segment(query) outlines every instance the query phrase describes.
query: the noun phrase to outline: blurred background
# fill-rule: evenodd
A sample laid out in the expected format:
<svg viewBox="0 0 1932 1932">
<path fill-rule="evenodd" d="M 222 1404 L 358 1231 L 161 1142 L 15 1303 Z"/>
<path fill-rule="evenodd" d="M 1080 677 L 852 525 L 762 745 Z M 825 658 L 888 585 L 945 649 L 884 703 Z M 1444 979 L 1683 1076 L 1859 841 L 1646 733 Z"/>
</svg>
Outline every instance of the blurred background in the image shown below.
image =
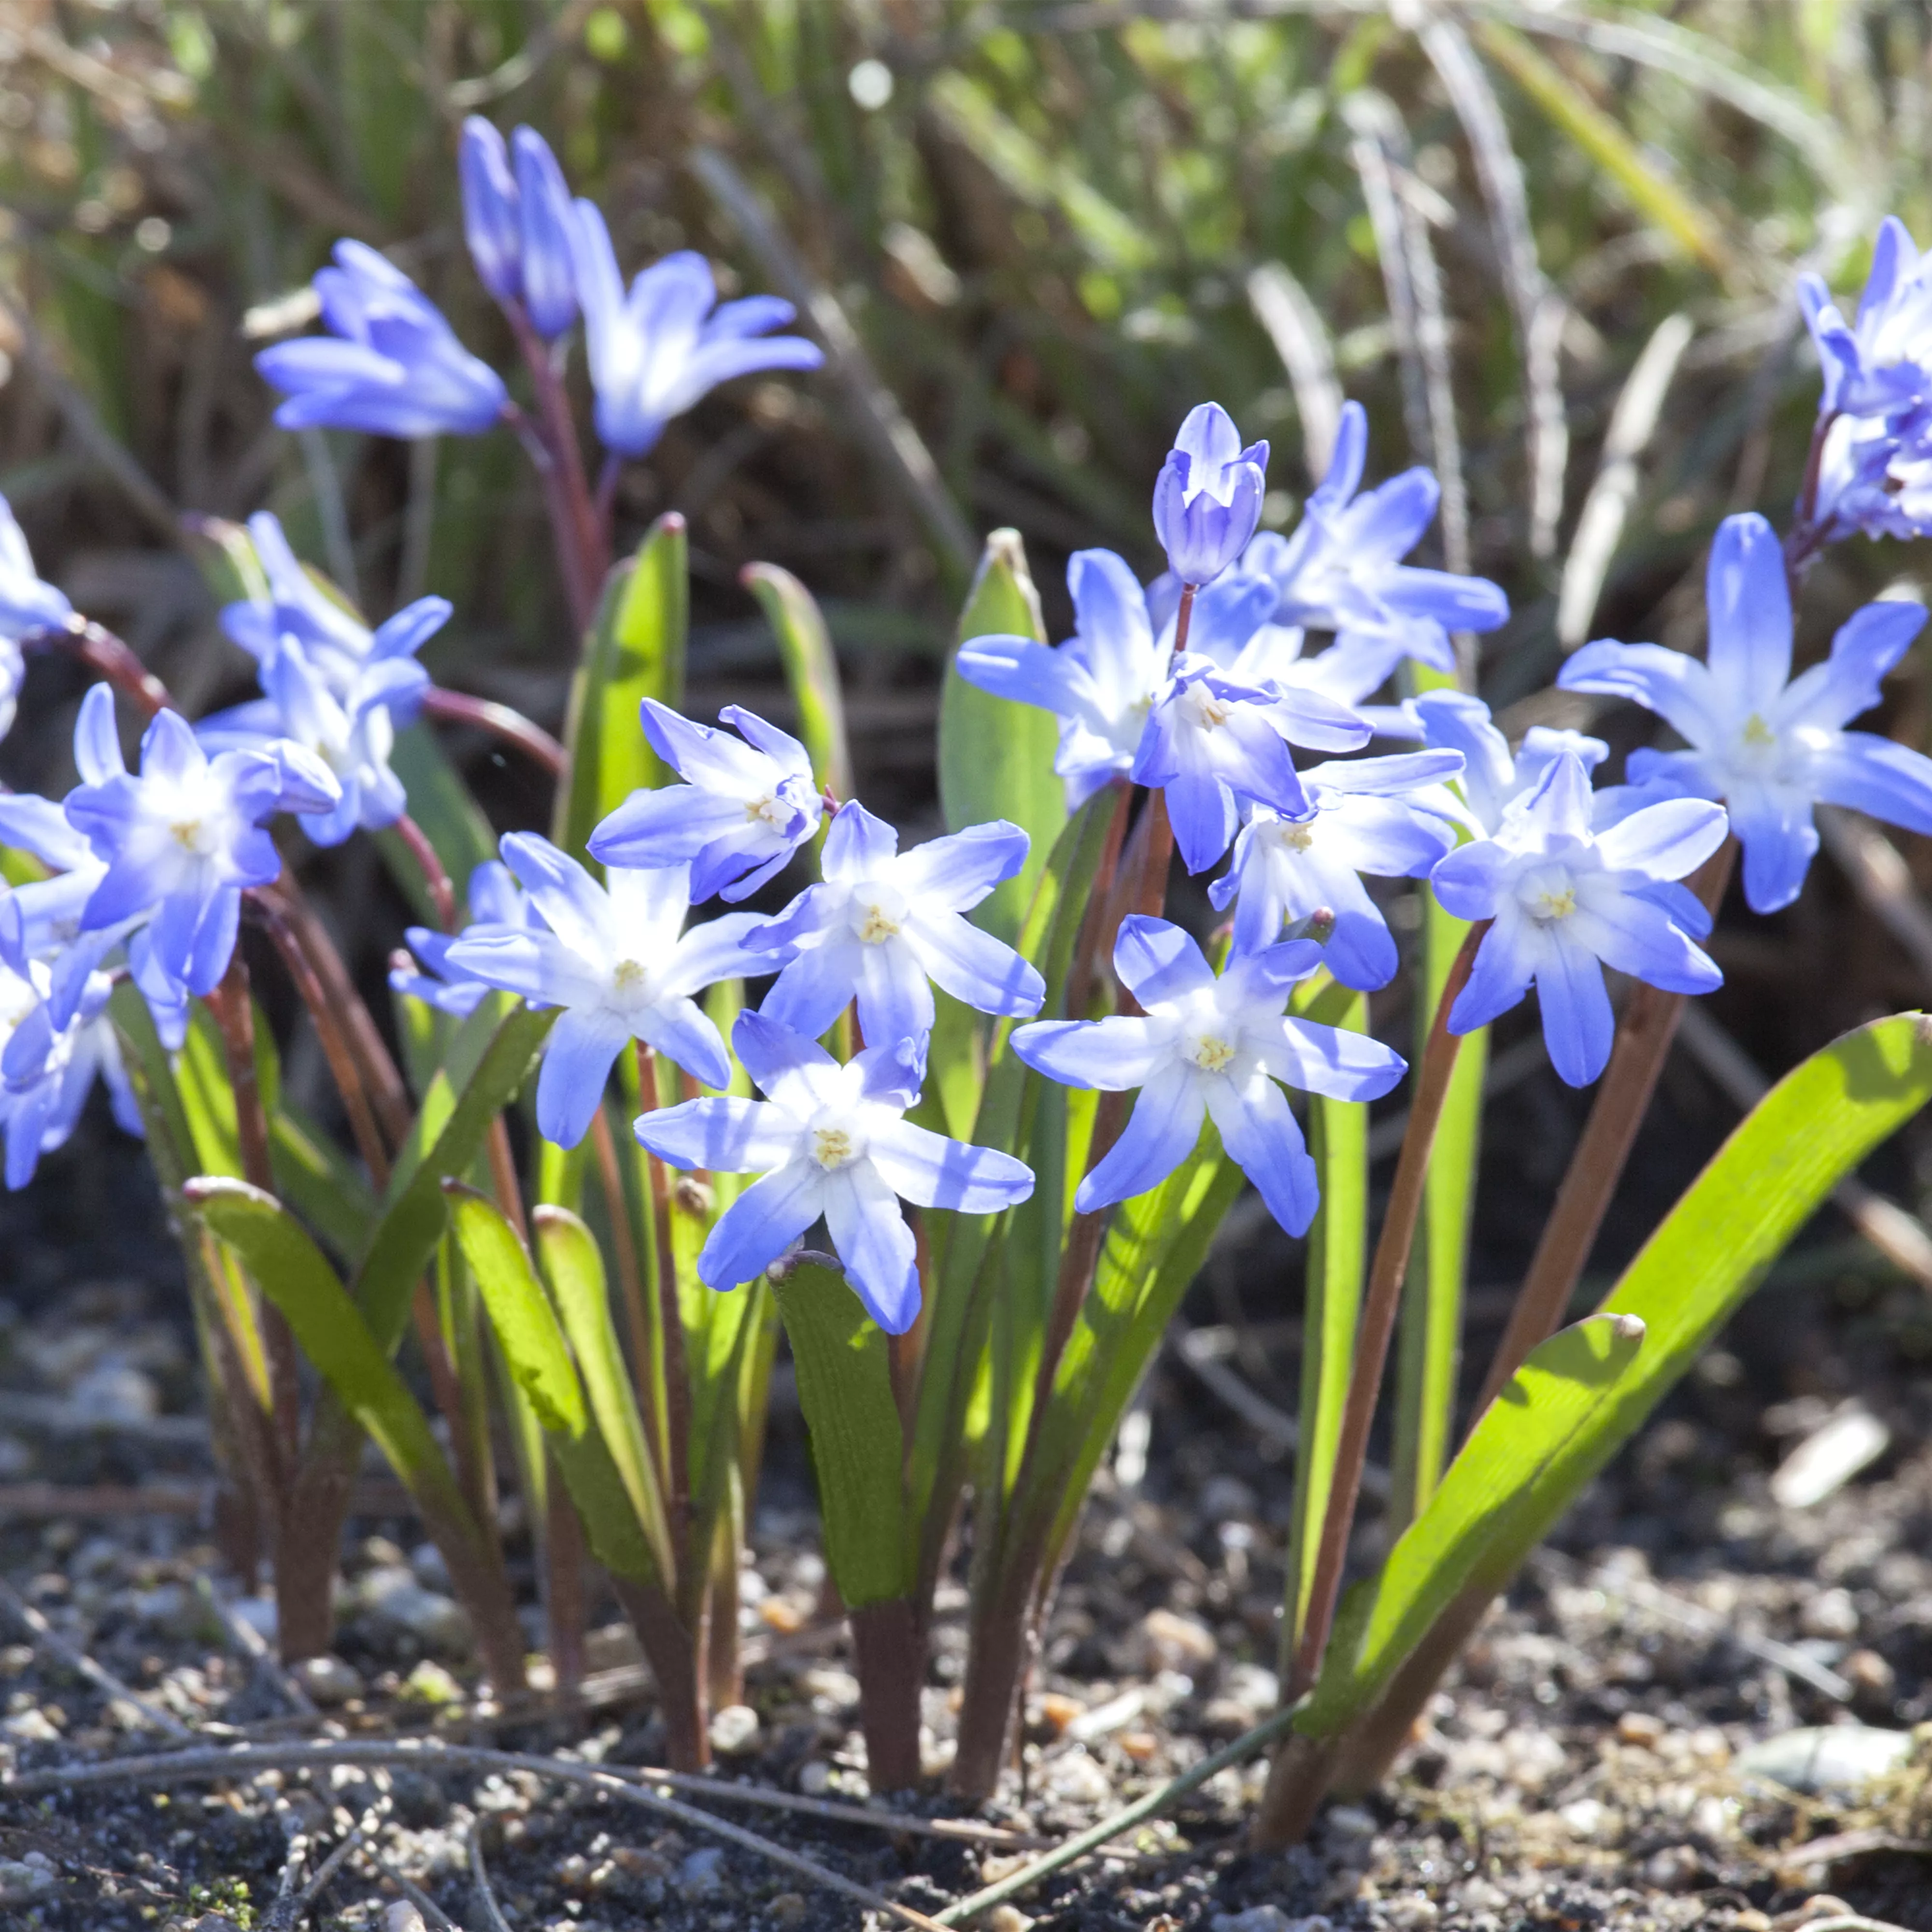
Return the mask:
<svg viewBox="0 0 1932 1932">
<path fill-rule="evenodd" d="M 1154 572 L 1150 483 L 1185 410 L 1213 397 L 1274 447 L 1266 521 L 1292 528 L 1346 394 L 1369 407 L 1372 482 L 1421 461 L 1442 477 L 1443 513 L 1418 558 L 1500 580 L 1516 614 L 1481 644 L 1478 683 L 1514 735 L 1533 722 L 1592 723 L 1622 749 L 1649 721 L 1586 712 L 1549 689 L 1563 650 L 1596 634 L 1697 646 L 1706 543 L 1721 516 L 1748 507 L 1787 522 L 1816 398 L 1816 368 L 1792 294 L 1801 267 L 1855 289 L 1880 213 L 1925 227 L 1932 29 L 1922 7 L 1844 0 L 1684 0 L 1659 6 L 1372 5 L 1366 0 L 11 0 L 0 18 L 0 477 L 46 575 L 132 642 L 194 712 L 245 694 L 248 664 L 225 642 L 178 519 L 268 508 L 374 619 L 425 590 L 452 598 L 458 616 L 424 655 L 439 681 L 508 700 L 555 728 L 574 656 L 535 483 L 510 436 L 415 444 L 275 429 L 252 352 L 313 322 L 307 279 L 342 235 L 384 248 L 441 304 L 467 345 L 508 372 L 512 346 L 462 246 L 453 150 L 466 114 L 535 125 L 608 217 L 627 274 L 674 248 L 702 250 L 728 292 L 776 291 L 796 301 L 830 356 L 817 377 L 734 384 L 679 421 L 619 496 L 620 542 L 674 507 L 693 531 L 692 713 L 733 699 L 788 715 L 774 646 L 737 574 L 754 559 L 787 566 L 823 601 L 844 670 L 860 783 L 868 802 L 921 836 L 935 820 L 932 726 L 960 595 L 986 529 L 1022 531 L 1055 637 L 1066 630 L 1066 556 L 1101 544 Z M 1773 1075 L 1846 1026 L 1924 998 L 1923 909 L 1902 878 L 1888 920 L 1824 863 L 1797 907 L 1771 922 L 1728 916 L 1714 945 L 1729 982 L 1708 1011 L 1750 1061 Z M 1527 1007 L 1502 1030 L 1473 1276 L 1480 1290 L 1520 1273 L 1586 1106 L 1542 1065 Z M 1598 1264 L 1631 1249 L 1738 1114 L 1708 1056 L 1676 1055 Z M 1880 1316 L 1888 1364 L 1932 1350 L 1924 1294 L 1834 1222 L 1808 1266 L 1858 1320 Z M 1849 610 L 1922 568 L 1918 550 L 1860 542 L 1835 548 L 1806 584 L 1798 648 L 1815 658 Z M 132 1238 L 122 1174 L 76 1150 L 26 1211 L 50 1246 Z M 77 672 L 40 662 L 0 772 L 14 786 L 64 787 Z M 374 980 L 403 920 L 362 841 L 325 863 Z M 452 740 L 500 825 L 541 822 L 548 802 L 533 780 Z M 1886 730 L 1927 743 L 1924 640 L 1891 686 Z M 1923 1133 L 1894 1146 L 1881 1181 L 1910 1210 L 1932 1181 Z M 1204 1288 L 1226 1309 L 1280 1298 L 1244 1258 Z M 1400 1040 L 1410 1025 L 1402 980 L 1377 998 L 1377 1030 Z"/>
</svg>

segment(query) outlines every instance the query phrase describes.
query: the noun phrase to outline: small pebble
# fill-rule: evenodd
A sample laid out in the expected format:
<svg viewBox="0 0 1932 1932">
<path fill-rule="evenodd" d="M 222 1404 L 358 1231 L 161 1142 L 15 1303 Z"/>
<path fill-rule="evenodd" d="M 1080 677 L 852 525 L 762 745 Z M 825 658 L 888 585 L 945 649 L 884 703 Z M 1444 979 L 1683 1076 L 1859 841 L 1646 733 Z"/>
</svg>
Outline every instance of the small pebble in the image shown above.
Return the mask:
<svg viewBox="0 0 1932 1932">
<path fill-rule="evenodd" d="M 1846 1655 L 1838 1666 L 1842 1674 L 1852 1684 L 1856 1689 L 1879 1698 L 1890 1698 L 1896 1688 L 1896 1674 L 1892 1665 L 1881 1654 L 1868 1648 L 1858 1648 Z"/>
<path fill-rule="evenodd" d="M 1734 1914 L 1730 1922 L 1732 1932 L 1771 1932 L 1772 1922 L 1769 1916 L 1756 1908 L 1748 1907 Z"/>
<path fill-rule="evenodd" d="M 1649 1857 L 1642 1869 L 1645 1882 L 1660 1890 L 1671 1892 L 1689 1891 L 1698 1882 L 1702 1870 L 1702 1859 L 1695 1848 L 1685 1845 L 1666 1846 Z"/>
<path fill-rule="evenodd" d="M 341 1657 L 332 1654 L 304 1659 L 291 1666 L 291 1676 L 315 1703 L 323 1708 L 334 1708 L 363 1694 L 364 1684 L 359 1672 Z"/>
<path fill-rule="evenodd" d="M 399 1900 L 389 1904 L 385 1910 L 382 1920 L 382 1932 L 427 1932 L 424 1920 L 415 1905 L 406 1900 Z"/>
<path fill-rule="evenodd" d="M 1800 1627 L 1805 1636 L 1822 1639 L 1847 1639 L 1857 1634 L 1860 1621 L 1850 1592 L 1840 1586 L 1820 1591 L 1806 1601 L 1800 1610 Z"/>
<path fill-rule="evenodd" d="M 1665 1735 L 1665 1726 L 1660 1720 L 1649 1714 L 1632 1711 L 1620 1714 L 1617 1724 L 1618 1736 L 1624 1742 L 1653 1749 Z"/>
<path fill-rule="evenodd" d="M 1158 1608 L 1146 1615 L 1138 1627 L 1138 1636 L 1148 1660 L 1157 1669 L 1181 1670 L 1204 1666 L 1213 1661 L 1218 1651 L 1216 1639 L 1208 1627 L 1197 1618 Z"/>
<path fill-rule="evenodd" d="M 1027 1932 L 1034 1922 L 1033 1918 L 1010 1904 L 1004 1904 L 995 1907 L 988 1916 L 986 1922 L 989 1932 Z"/>
<path fill-rule="evenodd" d="M 722 1756 L 732 1756 L 744 1754 L 757 1748 L 760 1738 L 760 1724 L 758 1712 L 748 1705 L 739 1704 L 722 1707 L 712 1715 L 709 1728 L 712 1748 Z"/>
<path fill-rule="evenodd" d="M 680 1892 L 687 1897 L 704 1895 L 722 1888 L 724 1880 L 722 1870 L 724 1854 L 720 1847 L 704 1847 L 688 1855 L 679 1865 L 676 1881 Z"/>
<path fill-rule="evenodd" d="M 766 1908 L 766 1916 L 782 1926 L 794 1924 L 803 1919 L 808 1909 L 807 1901 L 800 1893 L 788 1892 L 777 1894 L 769 1901 Z"/>
<path fill-rule="evenodd" d="M 1112 1785 L 1102 1767 L 1084 1748 L 1076 1747 L 1053 1759 L 1044 1768 L 1042 1786 L 1051 1796 L 1073 1804 L 1099 1806 L 1112 1802 Z"/>
<path fill-rule="evenodd" d="M 1066 1732 L 1069 1726 L 1083 1714 L 1086 1707 L 1077 1699 L 1060 1693 L 1047 1691 L 1037 1700 L 1034 1708 L 1036 1720 L 1057 1737 Z"/>
</svg>

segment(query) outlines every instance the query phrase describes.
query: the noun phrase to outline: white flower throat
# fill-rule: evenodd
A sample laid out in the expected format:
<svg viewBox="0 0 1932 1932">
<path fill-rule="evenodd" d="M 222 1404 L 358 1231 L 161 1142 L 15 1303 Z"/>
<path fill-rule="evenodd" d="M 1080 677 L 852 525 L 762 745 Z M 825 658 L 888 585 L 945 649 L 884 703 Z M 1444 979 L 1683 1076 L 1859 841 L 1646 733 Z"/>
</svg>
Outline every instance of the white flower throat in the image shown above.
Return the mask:
<svg viewBox="0 0 1932 1932">
<path fill-rule="evenodd" d="M 848 916 L 852 930 L 863 943 L 874 945 L 883 944 L 899 935 L 909 910 L 904 894 L 889 885 L 870 882 L 853 889 Z"/>
<path fill-rule="evenodd" d="M 1516 887 L 1517 900 L 1528 916 L 1541 925 L 1555 924 L 1568 918 L 1577 910 L 1576 889 L 1574 879 L 1566 866 L 1546 866 L 1534 868 L 1522 876 Z"/>
<path fill-rule="evenodd" d="M 868 1139 L 860 1123 L 850 1114 L 829 1109 L 815 1118 L 807 1131 L 807 1149 L 812 1160 L 826 1172 L 837 1172 L 864 1156 Z"/>
</svg>

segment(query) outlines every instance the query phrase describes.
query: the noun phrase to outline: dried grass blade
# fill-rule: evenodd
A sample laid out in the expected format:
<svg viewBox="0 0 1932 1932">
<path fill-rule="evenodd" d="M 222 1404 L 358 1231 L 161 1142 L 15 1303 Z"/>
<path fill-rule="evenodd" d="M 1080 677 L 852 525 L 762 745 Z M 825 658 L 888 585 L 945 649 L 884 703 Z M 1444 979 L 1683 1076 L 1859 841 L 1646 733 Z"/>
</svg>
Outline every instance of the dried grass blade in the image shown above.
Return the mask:
<svg viewBox="0 0 1932 1932">
<path fill-rule="evenodd" d="M 1274 260 L 1258 266 L 1247 278 L 1246 290 L 1251 308 L 1269 337 L 1289 377 L 1301 426 L 1306 466 L 1311 482 L 1318 481 L 1327 470 L 1339 428 L 1344 394 L 1336 373 L 1331 342 L 1325 323 L 1304 287 L 1283 263 Z"/>
</svg>

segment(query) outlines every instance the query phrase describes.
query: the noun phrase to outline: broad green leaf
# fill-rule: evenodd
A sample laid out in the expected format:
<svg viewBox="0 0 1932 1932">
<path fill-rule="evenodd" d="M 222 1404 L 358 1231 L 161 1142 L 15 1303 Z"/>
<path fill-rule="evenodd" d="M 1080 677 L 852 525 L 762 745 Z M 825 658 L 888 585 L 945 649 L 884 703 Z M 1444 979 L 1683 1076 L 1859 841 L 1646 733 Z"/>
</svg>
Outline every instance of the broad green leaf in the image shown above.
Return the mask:
<svg viewBox="0 0 1932 1932">
<path fill-rule="evenodd" d="M 1406 1526 L 1433 1492 L 1449 1454 L 1457 1386 L 1471 1223 L 1473 1210 L 1490 1034 L 1486 1027 L 1462 1036 L 1430 1155 L 1419 1234 L 1411 1254 L 1402 1304 L 1391 1510 L 1394 1525 Z M 1417 1006 L 1415 1064 L 1419 1064 L 1440 994 L 1469 927 L 1444 910 L 1425 884 L 1419 888 L 1424 911 L 1422 998 Z M 1448 682 L 1424 672 L 1432 685 Z"/>
<path fill-rule="evenodd" d="M 657 1474 L 649 1454 L 630 1376 L 611 1316 L 606 1276 L 601 1252 L 589 1228 L 577 1216 L 556 1205 L 539 1205 L 532 1217 L 542 1269 L 601 1433 L 664 1574 L 674 1576 L 676 1568 Z"/>
<path fill-rule="evenodd" d="M 481 1148 L 491 1119 L 518 1094 L 556 1016 L 554 1011 L 536 1012 L 516 1008 L 500 1022 L 472 1074 L 434 1134 L 407 1163 L 400 1158 L 384 1196 L 381 1217 L 357 1274 L 354 1295 L 371 1330 L 386 1351 L 393 1351 L 401 1338 L 415 1283 L 429 1264 L 448 1222 L 441 1182 L 467 1172 Z"/>
<path fill-rule="evenodd" d="M 351 1414 L 377 1444 L 406 1486 L 443 1522 L 463 1521 L 467 1514 L 453 1477 L 420 1407 L 324 1256 L 292 1216 L 270 1196 L 242 1181 L 224 1177 L 202 1177 L 188 1183 L 185 1196 L 202 1222 L 236 1254 L 286 1318 L 304 1353 Z"/>
<path fill-rule="evenodd" d="M 1354 1352 L 1368 1251 L 1367 1106 L 1316 1097 L 1310 1105 L 1308 1139 L 1318 1175 L 1320 1201 L 1306 1252 L 1302 1372 L 1283 1630 L 1283 1654 L 1291 1654 L 1305 1619 L 1323 1517 L 1326 1513 Z M 1368 1021 L 1366 997 L 1331 981 L 1310 982 L 1294 1005 L 1303 1017 L 1366 1033 Z"/>
<path fill-rule="evenodd" d="M 459 1184 L 448 1189 L 454 1232 L 482 1293 L 494 1334 L 511 1376 L 541 1425 L 597 1558 L 620 1576 L 656 1582 L 660 1570 L 620 1472 L 592 1415 L 557 1320 L 522 1242 L 495 1203 Z"/>
<path fill-rule="evenodd" d="M 842 1275 L 825 1266 L 801 1261 L 776 1285 L 778 1309 L 791 1346 L 818 1480 L 828 1560 L 844 1602 L 853 1607 L 904 1595 L 910 1582 L 904 1529 L 903 1437 L 891 1384 L 887 1338 L 865 1311 Z"/>
<path fill-rule="evenodd" d="M 854 783 L 839 671 L 823 614 L 808 589 L 791 573 L 776 565 L 754 562 L 741 572 L 741 580 L 756 598 L 777 638 L 780 656 L 799 714 L 799 736 L 810 754 L 814 781 L 843 801 L 853 795 Z"/>
<path fill-rule="evenodd" d="M 1018 934 L 1053 844 L 1067 818 L 1063 782 L 1052 769 L 1058 736 L 1056 721 L 1048 712 L 986 692 L 968 684 L 950 664 L 941 691 L 938 751 L 940 796 L 946 822 L 951 831 L 997 818 L 1007 820 L 1028 832 L 1032 845 L 1024 867 L 975 909 L 974 922 L 1011 944 Z M 991 634 L 1012 634 L 1046 642 L 1040 606 L 1018 532 L 1001 529 L 989 535 L 959 626 L 960 643 Z"/>
<path fill-rule="evenodd" d="M 1480 1422 L 1432 1497 L 1397 1542 L 1379 1574 L 1352 1592 L 1337 1620 L 1312 1701 L 1297 1727 L 1310 1736 L 1330 1736 L 1372 1702 L 1435 1620 L 1495 1550 L 1516 1547 L 1522 1521 L 1534 1514 L 1530 1493 L 1538 1478 L 1600 1423 L 1641 1355 L 1644 1324 L 1630 1316 L 1597 1316 L 1557 1334 L 1533 1352 Z"/>
<path fill-rule="evenodd" d="M 559 790 L 552 836 L 559 847 L 582 860 L 586 859 L 586 842 L 597 824 L 634 790 L 670 782 L 675 777 L 653 752 L 640 727 L 641 700 L 648 696 L 676 707 L 682 699 L 688 620 L 688 547 L 683 518 L 670 512 L 654 523 L 632 559 L 620 563 L 604 583 L 599 610 L 572 687 L 566 741 L 570 758 L 566 784 Z"/>
<path fill-rule="evenodd" d="M 476 1282 L 508 1362 L 546 1432 L 578 1437 L 589 1425 L 590 1413 L 560 1327 L 532 1268 L 523 1243 L 496 1204 L 461 1182 L 450 1180 L 442 1185 L 454 1234 Z"/>
</svg>

